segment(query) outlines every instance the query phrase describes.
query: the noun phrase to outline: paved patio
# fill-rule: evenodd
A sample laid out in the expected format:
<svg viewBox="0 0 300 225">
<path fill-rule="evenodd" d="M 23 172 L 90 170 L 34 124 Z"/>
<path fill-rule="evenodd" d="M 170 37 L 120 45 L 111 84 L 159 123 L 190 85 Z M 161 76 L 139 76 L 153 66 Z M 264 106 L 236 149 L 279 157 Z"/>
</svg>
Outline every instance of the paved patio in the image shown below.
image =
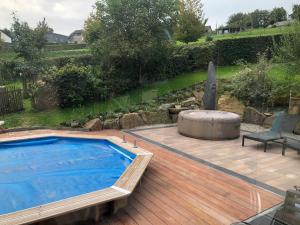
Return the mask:
<svg viewBox="0 0 300 225">
<path fill-rule="evenodd" d="M 246 140 L 245 147 L 241 147 L 241 138 L 233 140 L 219 141 L 215 141 L 201 140 L 185 137 L 181 135 L 177 132 L 177 127 L 169 127 L 161 128 L 157 127 L 138 130 L 132 132 L 134 135 L 150 141 L 155 144 L 157 144 L 188 156 L 193 159 L 198 159 L 205 164 L 205 163 L 211 166 L 229 173 L 233 172 L 233 175 L 237 175 L 254 182 L 265 184 L 271 188 L 278 189 L 282 191 L 292 188 L 296 185 L 300 186 L 300 154 L 299 156 L 295 150 L 287 149 L 286 156 L 281 155 L 282 146 L 275 143 L 270 145 L 266 153 L 263 150 L 263 146 L 257 142 L 249 140 Z M 244 124 L 242 128 L 253 131 L 261 131 L 263 128 Z"/>
<path fill-rule="evenodd" d="M 238 221 L 244 220 L 280 203 L 283 197 L 238 178 L 234 177 L 191 159 L 175 153 L 156 145 L 137 139 L 137 145 L 155 154 L 142 180 L 141 185 L 137 187 L 134 193 L 129 200 L 129 204 L 115 215 L 109 217 L 96 225 L 108 224 L 131 224 L 135 225 L 139 224 L 146 225 L 151 224 L 155 225 L 166 224 L 185 224 L 210 225 L 229 224 Z M 154 138 L 159 133 L 167 138 L 172 138 L 172 135 L 179 139 L 172 140 L 179 145 L 182 137 L 176 136 L 175 128 L 161 128 L 161 129 L 138 131 L 139 134 L 146 132 Z M 21 136 L 31 134 L 51 133 L 48 129 L 40 131 L 28 131 L 15 133 L 1 134 L 0 138 L 7 137 Z M 123 134 L 119 131 L 103 131 L 99 133 L 90 133 L 100 135 L 110 135 L 122 137 Z M 127 134 L 127 140 L 132 143 L 135 138 Z M 216 147 L 210 147 L 211 149 L 225 145 L 221 143 L 215 143 Z M 198 142 L 191 145 L 190 141 L 184 140 L 191 146 L 197 147 Z M 95 225 L 94 223 L 86 223 L 83 225 Z M 69 131 L 59 131 L 57 132 L 70 133 Z M 181 146 L 186 149 L 185 145 Z"/>
</svg>

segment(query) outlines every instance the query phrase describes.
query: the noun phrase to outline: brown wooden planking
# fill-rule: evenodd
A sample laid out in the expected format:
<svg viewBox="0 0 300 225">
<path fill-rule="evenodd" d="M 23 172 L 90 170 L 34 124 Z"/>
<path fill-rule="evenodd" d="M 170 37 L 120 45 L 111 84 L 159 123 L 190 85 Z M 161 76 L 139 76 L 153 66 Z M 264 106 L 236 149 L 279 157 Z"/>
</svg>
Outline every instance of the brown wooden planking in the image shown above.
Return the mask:
<svg viewBox="0 0 300 225">
<path fill-rule="evenodd" d="M 179 135 L 176 127 L 169 127 L 167 128 L 160 128 L 156 129 L 135 131 L 134 133 L 165 145 L 195 157 L 225 168 L 263 183 L 267 184 L 283 191 L 291 189 L 296 185 L 300 185 L 300 165 L 299 163 L 300 157 L 295 150 L 288 149 L 286 156 L 282 157 L 281 153 L 282 149 L 281 145 L 273 143 L 269 145 L 266 154 L 263 150 L 263 145 L 251 140 L 247 140 L 244 147 L 241 146 L 241 139 L 219 141 L 199 140 L 186 137 Z"/>
<path fill-rule="evenodd" d="M 134 153 L 138 154 L 136 158 L 128 167 L 124 173 L 112 187 L 98 191 L 77 196 L 59 201 L 12 213 L 3 215 L 0 215 L 0 225 L 10 225 L 22 224 L 39 221 L 40 220 L 58 216 L 70 212 L 80 209 L 104 203 L 126 197 L 131 194 L 145 170 L 152 157 L 152 154 L 140 148 L 141 149 L 134 149 Z M 122 143 L 122 140 L 116 137 L 106 136 L 102 138 L 96 135 L 87 135 L 87 133 L 65 133 L 61 132 L 57 133 L 31 134 L 33 135 L 7 137 L 1 138 L 0 143 L 6 141 L 20 140 L 45 137 L 49 136 L 64 137 L 90 138 L 99 139 L 105 139 L 123 147 L 129 151 L 131 151 L 131 146 L 125 143 Z"/>
<path fill-rule="evenodd" d="M 153 160 L 150 162 L 148 170 L 142 180 L 142 185 L 137 187 L 132 197 L 130 197 L 128 209 L 126 208 L 115 215 L 107 219 L 100 224 L 121 224 L 125 225 L 130 224 L 134 225 L 139 224 L 143 224 L 143 218 L 152 224 L 157 224 L 158 221 L 168 224 L 211 224 L 215 225 L 222 224 L 228 224 L 252 216 L 257 210 L 257 202 L 254 197 L 252 203 L 250 197 L 258 192 L 261 196 L 262 210 L 279 203 L 282 199 L 278 196 L 249 184 L 243 181 L 207 167 L 198 163 L 162 149 L 158 147 L 142 141 L 138 141 L 138 145 L 154 153 Z M 227 207 L 229 210 L 224 211 L 224 201 L 228 201 L 227 206 L 232 202 L 242 204 L 242 212 L 236 213 L 237 207 Z M 105 131 L 98 134 L 101 135 L 115 135 L 122 136 L 121 132 L 115 131 Z M 203 191 L 211 198 L 204 198 Z M 133 137 L 127 137 L 127 140 L 134 141 Z M 225 200 L 217 202 L 221 196 Z M 209 200 L 215 196 L 214 201 Z M 207 184 L 202 180 L 208 180 Z M 186 222 L 190 217 L 190 223 Z M 174 218 L 170 221 L 168 217 Z M 199 191 L 196 190 L 199 186 Z"/>
</svg>

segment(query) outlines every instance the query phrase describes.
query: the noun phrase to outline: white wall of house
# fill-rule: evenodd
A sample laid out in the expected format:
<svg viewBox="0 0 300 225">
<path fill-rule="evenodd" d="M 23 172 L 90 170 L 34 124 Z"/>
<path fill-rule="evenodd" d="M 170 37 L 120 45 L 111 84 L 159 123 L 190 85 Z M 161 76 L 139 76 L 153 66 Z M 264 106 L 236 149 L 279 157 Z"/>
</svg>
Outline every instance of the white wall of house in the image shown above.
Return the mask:
<svg viewBox="0 0 300 225">
<path fill-rule="evenodd" d="M 69 43 L 75 43 L 80 44 L 84 43 L 84 40 L 83 35 L 74 35 L 70 38 Z"/>
<path fill-rule="evenodd" d="M 6 43 L 11 43 L 11 38 L 1 31 L 0 32 L 0 36 L 1 40 L 5 42 Z"/>
</svg>

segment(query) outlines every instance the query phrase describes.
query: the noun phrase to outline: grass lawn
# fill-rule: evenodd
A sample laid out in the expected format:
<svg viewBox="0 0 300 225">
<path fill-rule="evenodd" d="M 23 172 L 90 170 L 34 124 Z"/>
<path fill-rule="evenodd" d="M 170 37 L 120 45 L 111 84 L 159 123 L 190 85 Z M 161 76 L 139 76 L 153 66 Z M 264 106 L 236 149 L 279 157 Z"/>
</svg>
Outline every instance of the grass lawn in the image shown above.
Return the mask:
<svg viewBox="0 0 300 225">
<path fill-rule="evenodd" d="M 206 79 L 207 75 L 207 71 L 199 71 L 195 72 L 182 74 L 172 79 L 165 81 L 151 84 L 142 88 L 137 89 L 128 93 L 105 102 L 100 102 L 89 104 L 79 108 L 47 111 L 39 112 L 34 112 L 31 108 L 29 101 L 25 101 L 25 111 L 0 117 L 0 120 L 5 120 L 7 128 L 18 127 L 47 126 L 54 127 L 65 121 L 75 120 L 104 111 L 110 111 L 150 100 L 157 96 L 164 94 L 168 92 L 190 86 Z M 228 66 L 226 67 L 221 67 L 217 69 L 218 78 L 230 78 L 241 68 L 237 66 Z"/>
<path fill-rule="evenodd" d="M 281 34 L 287 33 L 291 31 L 292 31 L 292 27 L 287 26 L 287 27 L 266 28 L 255 29 L 251 29 L 243 32 L 231 34 L 217 35 L 213 35 L 213 40 L 219 40 L 230 39 L 241 38 L 252 37 L 261 36 L 265 36 Z M 202 37 L 195 43 L 204 43 L 206 38 L 207 37 Z"/>
</svg>

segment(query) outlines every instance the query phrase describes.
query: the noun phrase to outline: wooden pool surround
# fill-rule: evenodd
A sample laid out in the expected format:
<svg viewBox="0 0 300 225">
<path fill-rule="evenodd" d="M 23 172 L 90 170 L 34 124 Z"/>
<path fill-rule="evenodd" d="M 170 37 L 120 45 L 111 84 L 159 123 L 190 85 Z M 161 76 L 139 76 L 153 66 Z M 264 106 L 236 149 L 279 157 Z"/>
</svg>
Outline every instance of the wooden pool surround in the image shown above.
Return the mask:
<svg viewBox="0 0 300 225">
<path fill-rule="evenodd" d="M 115 184 L 108 188 L 93 192 L 69 198 L 59 201 L 7 214 L 0 215 L 0 225 L 18 225 L 31 223 L 60 216 L 68 213 L 103 204 L 111 202 L 115 203 L 113 210 L 117 211 L 119 207 L 122 207 L 124 202 L 134 190 L 147 167 L 153 155 L 153 154 L 141 148 L 135 148 L 132 144 L 124 142 L 123 140 L 118 137 L 112 136 L 103 136 L 87 134 L 62 134 L 53 132 L 48 134 L 38 135 L 30 135 L 19 137 L 2 138 L 0 144 L 4 142 L 15 141 L 48 137 L 83 138 L 81 139 L 107 140 L 136 155 L 136 157 L 117 181 Z"/>
</svg>

